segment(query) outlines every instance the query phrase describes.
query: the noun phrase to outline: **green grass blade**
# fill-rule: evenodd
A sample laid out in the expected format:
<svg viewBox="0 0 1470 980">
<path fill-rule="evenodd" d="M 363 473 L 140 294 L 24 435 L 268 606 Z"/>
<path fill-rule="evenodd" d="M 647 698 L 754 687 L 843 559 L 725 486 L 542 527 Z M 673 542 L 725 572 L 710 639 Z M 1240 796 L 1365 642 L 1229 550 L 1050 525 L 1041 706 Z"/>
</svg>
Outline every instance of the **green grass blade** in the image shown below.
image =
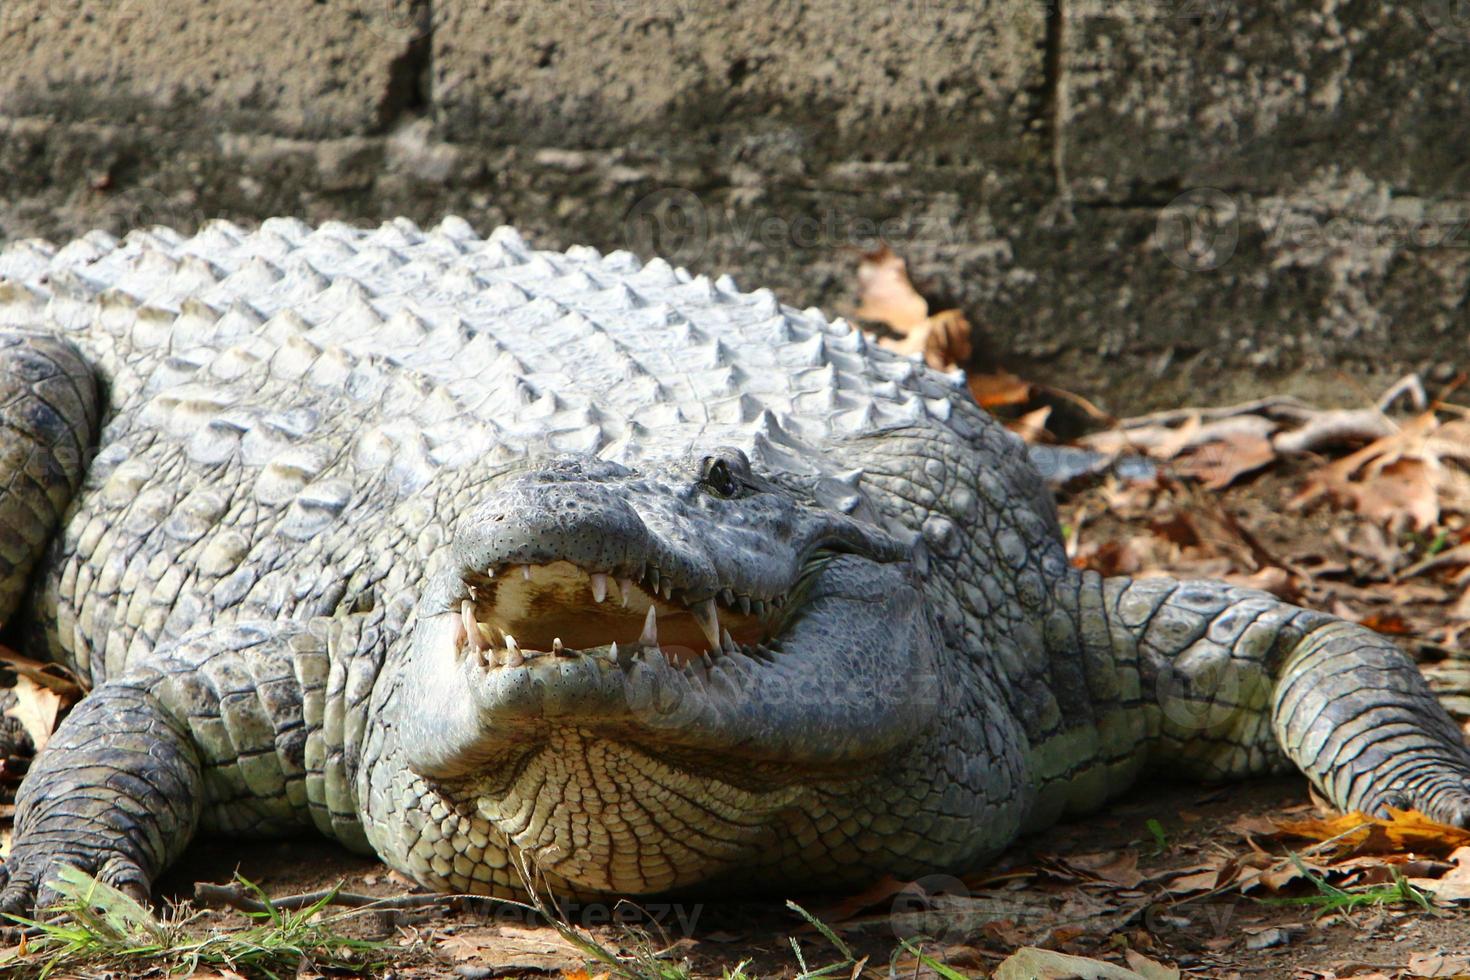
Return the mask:
<svg viewBox="0 0 1470 980">
<path fill-rule="evenodd" d="M 823 935 L 844 957 L 849 964 L 855 962 L 854 954 L 844 941 L 826 924 L 793 901 L 788 900 L 786 904 L 788 908 L 796 912 Z"/>
<path fill-rule="evenodd" d="M 929 956 L 907 939 L 901 939 L 901 948 L 917 958 L 922 965 L 930 969 L 943 980 L 971 980 L 969 978 L 943 963 Z"/>
</svg>

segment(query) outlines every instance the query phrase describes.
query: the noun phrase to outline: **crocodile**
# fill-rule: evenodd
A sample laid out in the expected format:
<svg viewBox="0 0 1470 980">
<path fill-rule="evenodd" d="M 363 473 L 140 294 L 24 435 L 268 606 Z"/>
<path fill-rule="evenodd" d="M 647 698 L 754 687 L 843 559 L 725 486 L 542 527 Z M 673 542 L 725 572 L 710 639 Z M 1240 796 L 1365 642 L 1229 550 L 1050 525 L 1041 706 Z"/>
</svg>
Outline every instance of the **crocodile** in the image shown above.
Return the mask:
<svg viewBox="0 0 1470 980">
<path fill-rule="evenodd" d="M 483 238 L 457 217 L 426 231 L 401 218 L 371 229 L 277 217 L 251 230 L 215 220 L 190 237 L 165 228 L 85 236 L 62 247 L 22 240 L 0 251 L 0 609 L 9 643 L 72 668 L 90 689 L 41 751 L 20 790 L 0 909 L 46 908 L 66 864 L 140 896 L 198 833 L 280 836 L 314 830 L 381 859 L 431 889 L 511 897 L 536 878 L 566 896 L 802 892 L 973 868 L 1026 832 L 1099 807 L 1149 771 L 1221 780 L 1300 769 L 1335 806 L 1378 813 L 1400 806 L 1463 826 L 1470 817 L 1470 753 L 1408 656 L 1372 630 L 1222 582 L 1102 577 L 1068 563 L 1052 499 L 1019 441 L 972 402 L 960 377 L 881 350 L 846 322 L 624 251 L 536 251 L 508 227 Z"/>
</svg>

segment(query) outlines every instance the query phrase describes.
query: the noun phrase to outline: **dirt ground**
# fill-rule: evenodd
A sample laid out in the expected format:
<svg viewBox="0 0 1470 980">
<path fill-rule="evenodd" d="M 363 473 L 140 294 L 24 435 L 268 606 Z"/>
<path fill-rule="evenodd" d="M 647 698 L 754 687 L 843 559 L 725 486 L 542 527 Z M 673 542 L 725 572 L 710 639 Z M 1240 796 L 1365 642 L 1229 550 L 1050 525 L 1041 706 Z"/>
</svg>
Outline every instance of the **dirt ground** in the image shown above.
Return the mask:
<svg viewBox="0 0 1470 980">
<path fill-rule="evenodd" d="M 1026 838 L 998 863 L 959 880 L 928 879 L 901 891 L 894 882 L 861 896 L 801 896 L 801 905 L 830 924 L 867 964 L 862 976 L 934 976 L 900 941 L 907 939 L 963 976 L 985 976 L 1019 946 L 1033 944 L 1122 964 L 1132 952 L 1188 976 L 1291 978 L 1454 976 L 1470 972 L 1470 921 L 1451 901 L 1372 903 L 1337 912 L 1324 907 L 1321 888 L 1293 871 L 1288 851 L 1310 846 L 1270 839 L 1271 821 L 1320 814 L 1302 778 L 1275 778 L 1221 788 L 1156 782 L 1139 786 L 1112 807 Z M 1376 615 L 1395 632 L 1403 627 L 1380 611 L 1390 604 L 1411 628 L 1400 640 L 1421 655 L 1444 657 L 1456 583 L 1427 581 L 1409 598 L 1378 593 L 1346 527 L 1355 520 L 1329 508 L 1296 512 L 1288 505 L 1312 464 L 1281 464 L 1253 481 L 1211 494 L 1172 483 L 1148 488 L 1101 484 L 1063 499 L 1062 516 L 1080 564 L 1122 563 L 1260 580 L 1241 550 L 1280 557 L 1283 565 L 1327 570 L 1329 574 L 1301 576 L 1302 601 L 1328 605 L 1361 620 Z M 685 962 L 694 976 L 718 977 L 745 960 L 748 976 L 798 976 L 789 937 L 797 937 L 811 968 L 841 960 L 831 944 L 780 902 L 652 904 L 642 911 L 616 910 L 643 927 L 645 938 L 609 920 L 611 909 L 570 906 L 567 917 L 613 951 L 661 950 L 670 964 Z M 587 957 L 534 917 L 512 908 L 363 914 L 350 928 L 354 933 L 395 939 L 405 950 L 389 972 L 402 978 L 574 976 Z M 197 881 L 227 882 L 237 870 L 275 897 L 341 884 L 347 892 L 400 895 L 412 887 L 373 860 L 352 856 L 321 840 L 271 843 L 200 841 L 159 885 L 162 897 L 186 899 Z M 1355 858 L 1320 873 L 1349 889 L 1386 878 L 1380 858 Z M 1390 858 L 1410 876 L 1421 856 L 1400 854 Z M 241 921 L 237 912 L 210 911 L 223 926 Z M 1241 872 L 1254 866 L 1260 874 L 1252 886 Z"/>
<path fill-rule="evenodd" d="M 1112 904 L 1099 896 L 1112 886 L 1091 887 L 1069 878 L 1048 880 L 1045 871 L 1080 855 L 1138 854 L 1137 871 L 1144 876 L 1198 865 L 1202 855 L 1243 846 L 1231 827 L 1246 818 L 1277 817 L 1308 802 L 1308 788 L 1301 778 L 1276 778 L 1225 788 L 1166 783 L 1146 784 L 1108 810 L 1026 839 L 988 872 L 996 879 L 943 912 L 903 914 L 918 903 L 893 898 L 833 926 L 860 956 L 870 957 L 866 976 L 934 976 L 899 949 L 900 972 L 889 972 L 899 937 L 939 936 L 921 947 L 965 976 L 984 976 L 1016 948 L 1017 937 L 1120 963 L 1129 947 L 1196 977 L 1320 978 L 1399 973 L 1415 954 L 1470 952 L 1470 921 L 1453 911 L 1390 907 L 1317 917 L 1315 908 L 1266 904 L 1260 899 L 1230 893 L 1177 902 L 1160 887 Z M 585 960 L 549 928 L 509 911 L 434 912 L 392 931 L 365 915 L 361 934 L 422 939 L 426 950 L 392 969 L 397 977 L 540 977 L 573 970 Z M 837 960 L 829 944 L 779 902 L 690 905 L 682 914 L 694 928 L 684 931 L 676 914 L 653 907 L 669 934 L 672 960 L 688 959 L 694 976 L 717 977 L 743 960 L 749 976 L 796 977 L 798 970 L 787 937 L 799 937 L 811 966 Z M 160 897 L 188 897 L 195 881 L 227 882 L 237 870 L 276 897 L 341 884 L 346 892 L 401 894 L 405 887 L 375 861 L 349 855 L 322 840 L 303 840 L 242 845 L 217 841 L 198 843 L 159 886 Z M 588 930 L 611 949 L 625 949 L 628 933 L 611 925 L 593 924 Z M 817 915 L 838 907 L 846 896 L 806 896 L 800 904 Z M 1161 824 L 1166 844 L 1157 847 L 1148 820 Z M 1035 919 L 1050 936 L 1026 933 L 1027 918 Z M 213 913 L 224 924 L 240 919 L 236 914 Z"/>
</svg>

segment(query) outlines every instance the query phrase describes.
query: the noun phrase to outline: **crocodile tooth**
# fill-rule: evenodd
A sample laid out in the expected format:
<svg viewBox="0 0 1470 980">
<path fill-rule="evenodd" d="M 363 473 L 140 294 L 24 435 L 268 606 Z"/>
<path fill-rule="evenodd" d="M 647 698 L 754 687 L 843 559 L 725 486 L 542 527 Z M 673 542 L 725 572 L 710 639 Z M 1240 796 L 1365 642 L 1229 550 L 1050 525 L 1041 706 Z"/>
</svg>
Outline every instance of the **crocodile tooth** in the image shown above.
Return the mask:
<svg viewBox="0 0 1470 980">
<path fill-rule="evenodd" d="M 719 593 L 720 602 L 728 608 L 732 608 L 735 602 L 733 590 L 726 588 Z"/>
<path fill-rule="evenodd" d="M 689 661 L 683 666 L 682 671 L 685 677 L 702 689 L 707 681 L 707 666 L 702 659 L 694 658 Z"/>
<path fill-rule="evenodd" d="M 758 599 L 754 599 L 749 601 L 750 610 L 754 615 L 764 617 L 766 609 L 765 601 Z"/>
<path fill-rule="evenodd" d="M 742 614 L 749 615 L 751 611 L 751 601 L 748 595 L 741 595 L 737 597 L 736 606 Z"/>
<path fill-rule="evenodd" d="M 634 585 L 633 581 L 628 578 L 617 579 L 619 588 L 622 606 L 627 607 Z"/>
<path fill-rule="evenodd" d="M 552 652 L 555 656 L 570 656 L 574 655 L 574 651 L 567 651 L 559 637 L 553 639 Z"/>
<path fill-rule="evenodd" d="M 663 583 L 662 593 L 666 601 L 672 600 L 673 588 L 673 582 L 666 578 Z"/>
<path fill-rule="evenodd" d="M 502 665 L 509 667 L 518 667 L 522 665 L 524 661 L 517 643 L 514 637 L 510 633 L 505 633 L 506 648 L 502 660 Z"/>
<path fill-rule="evenodd" d="M 721 628 L 719 622 L 716 602 L 713 598 L 709 598 L 691 607 L 691 611 L 705 636 L 711 649 L 715 649 L 721 647 Z"/>
<path fill-rule="evenodd" d="M 658 642 L 656 620 L 657 614 L 654 606 L 650 605 L 647 612 L 643 629 L 638 642 L 643 646 L 652 646 L 656 647 Z"/>
<path fill-rule="evenodd" d="M 613 641 L 608 648 L 608 656 L 611 661 L 615 663 L 617 662 L 619 655 L 619 650 L 617 642 Z"/>
<path fill-rule="evenodd" d="M 600 604 L 605 600 L 607 593 L 608 576 L 603 573 L 596 573 L 590 576 L 591 584 L 591 589 L 595 602 Z"/>
<path fill-rule="evenodd" d="M 651 591 L 655 594 L 659 593 L 660 581 L 660 575 L 656 568 L 650 567 L 647 571 L 647 580 L 651 587 Z"/>
<path fill-rule="evenodd" d="M 726 653 L 735 653 L 739 652 L 739 646 L 734 640 L 728 629 L 722 629 L 720 636 L 721 641 L 720 646 L 721 650 Z"/>
<path fill-rule="evenodd" d="M 487 578 L 494 578 L 496 573 L 495 568 L 492 566 L 486 568 L 485 574 Z"/>
<path fill-rule="evenodd" d="M 462 624 L 468 641 L 472 649 L 478 652 L 485 650 L 487 646 L 485 638 L 482 634 L 475 616 L 473 602 L 464 599 L 461 606 L 461 614 Z"/>
<path fill-rule="evenodd" d="M 532 577 L 530 564 L 524 564 L 520 566 L 523 579 L 529 581 Z"/>
</svg>

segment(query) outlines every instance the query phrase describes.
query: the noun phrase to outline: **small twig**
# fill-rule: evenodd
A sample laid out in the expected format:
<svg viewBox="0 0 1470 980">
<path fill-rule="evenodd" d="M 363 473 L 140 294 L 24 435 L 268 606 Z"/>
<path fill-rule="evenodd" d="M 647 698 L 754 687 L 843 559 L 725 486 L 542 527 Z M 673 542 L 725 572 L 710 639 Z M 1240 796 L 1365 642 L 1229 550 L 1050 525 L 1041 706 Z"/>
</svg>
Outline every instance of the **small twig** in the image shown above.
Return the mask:
<svg viewBox="0 0 1470 980">
<path fill-rule="evenodd" d="M 1039 394 L 1070 403 L 1096 422 L 1109 425 L 1117 425 L 1121 422 L 1117 417 L 1105 411 L 1093 402 L 1078 394 L 1064 389 L 1038 383 L 1033 385 L 1035 391 Z"/>
<path fill-rule="evenodd" d="M 272 899 L 269 906 L 253 897 L 238 883 L 222 885 L 196 881 L 194 888 L 194 901 L 202 907 L 220 908 L 227 907 L 250 913 L 267 913 L 273 908 L 277 911 L 295 911 L 321 903 L 351 908 L 370 908 L 378 910 L 397 910 L 421 908 L 434 905 L 461 905 L 464 899 L 496 901 L 482 896 L 462 896 L 439 894 L 405 895 L 383 897 L 336 891 L 329 889 Z"/>
<path fill-rule="evenodd" d="M 1316 411 L 1314 407 L 1296 398 L 1289 396 L 1272 396 L 1229 406 L 1206 408 L 1192 408 L 1174 409 L 1151 413 L 1120 420 L 1120 426 L 1126 429 L 1176 426 L 1196 417 L 1205 422 L 1247 415 L 1260 415 L 1271 416 L 1275 413 L 1292 418 L 1302 418 Z"/>
<path fill-rule="evenodd" d="M 1413 411 L 1422 413 L 1428 406 L 1428 398 L 1418 373 L 1410 373 L 1394 383 L 1379 397 L 1375 404 L 1376 409 L 1385 413 L 1402 397 L 1407 397 Z"/>
</svg>

